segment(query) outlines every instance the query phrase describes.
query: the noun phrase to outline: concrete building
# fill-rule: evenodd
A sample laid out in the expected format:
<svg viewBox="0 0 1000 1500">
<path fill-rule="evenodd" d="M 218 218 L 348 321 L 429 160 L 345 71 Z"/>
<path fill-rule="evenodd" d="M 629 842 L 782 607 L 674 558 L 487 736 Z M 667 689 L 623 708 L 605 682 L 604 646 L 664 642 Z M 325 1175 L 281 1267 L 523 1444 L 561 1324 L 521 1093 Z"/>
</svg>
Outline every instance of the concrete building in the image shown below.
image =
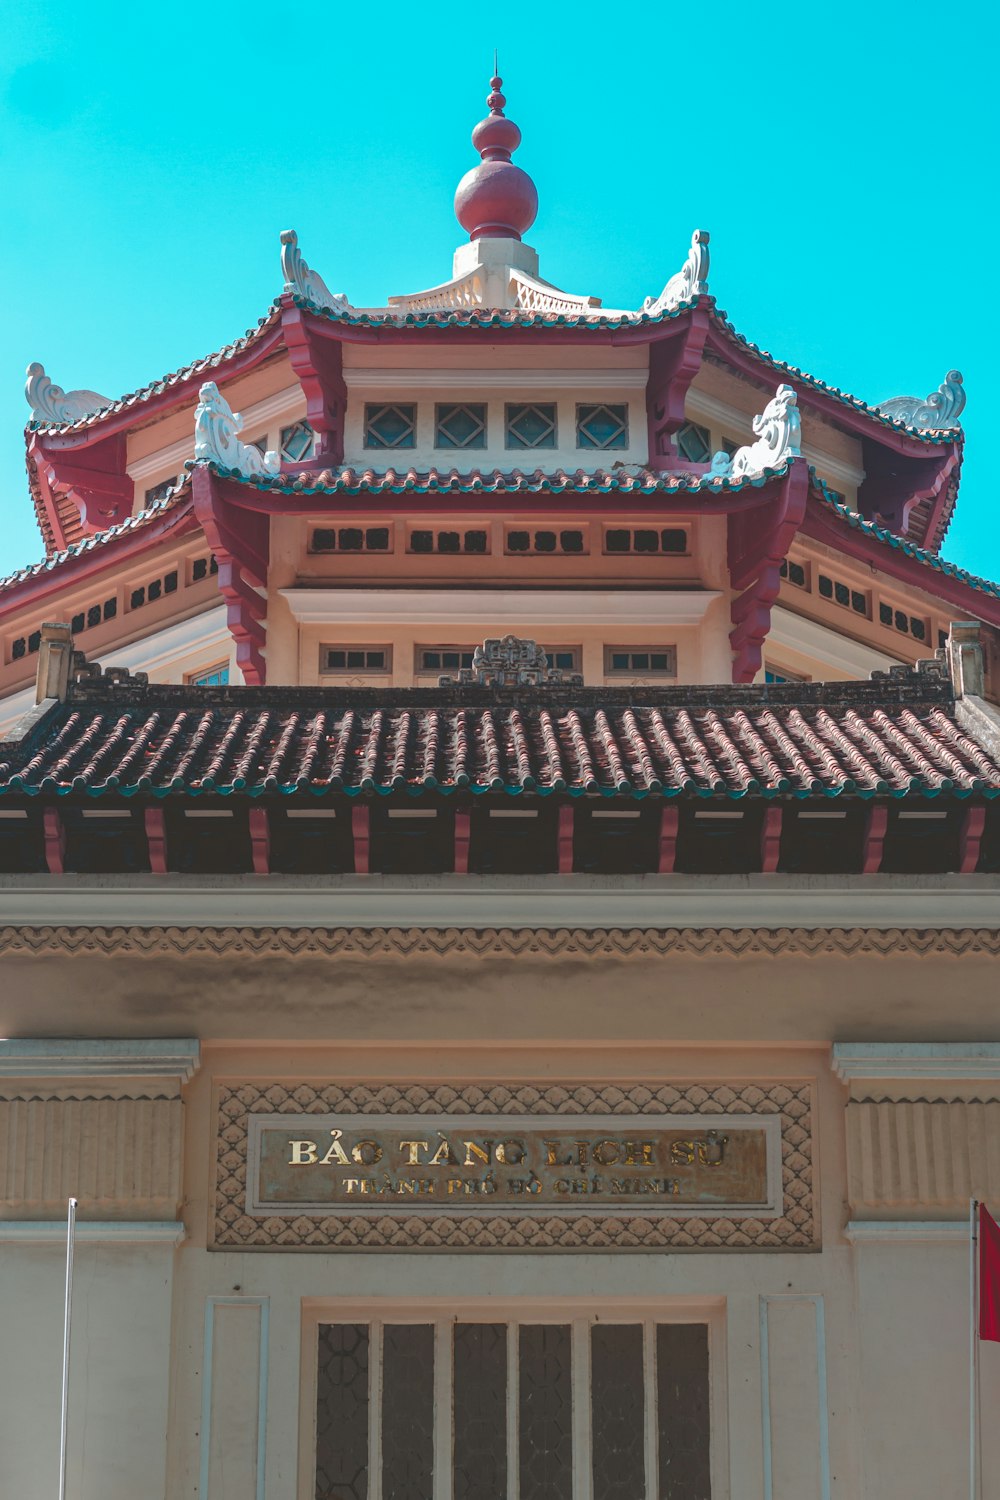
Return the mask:
<svg viewBox="0 0 1000 1500">
<path fill-rule="evenodd" d="M 939 557 L 958 494 L 964 389 L 954 370 L 931 396 L 867 404 L 763 353 L 726 322 L 709 290 L 708 234 L 696 231 L 684 267 L 638 310 L 613 310 L 545 282 L 526 235 L 537 203 L 496 78 L 455 208 L 468 237 L 443 285 L 357 309 L 306 265 L 293 232 L 281 236 L 284 289 L 257 327 L 226 348 L 115 402 L 29 371 L 28 478 L 47 557 L 0 583 L 0 1050 L 0 1467 L 6 1493 L 33 1495 L 56 1485 L 65 1199 L 80 1199 L 68 1458 L 73 1500 L 838 1500 L 960 1500 L 969 1486 L 968 1199 L 1000 1200 L 1000 1032 L 994 986 L 1000 942 L 1000 589 Z M 983 1410 L 1000 1399 L 1000 1357 L 983 1350 Z M 1000 1435 L 985 1423 L 982 1465 L 1000 1484 Z"/>
</svg>

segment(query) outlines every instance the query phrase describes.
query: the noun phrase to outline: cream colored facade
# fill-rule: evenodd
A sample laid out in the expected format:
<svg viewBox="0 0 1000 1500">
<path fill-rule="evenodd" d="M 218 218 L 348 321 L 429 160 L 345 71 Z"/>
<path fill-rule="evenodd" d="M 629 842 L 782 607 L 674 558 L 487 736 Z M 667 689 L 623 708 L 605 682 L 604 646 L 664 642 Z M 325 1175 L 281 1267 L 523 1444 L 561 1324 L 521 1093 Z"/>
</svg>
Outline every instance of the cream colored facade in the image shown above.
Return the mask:
<svg viewBox="0 0 1000 1500">
<path fill-rule="evenodd" d="M 69 1493 L 84 1500 L 313 1495 L 316 1325 L 335 1319 L 702 1321 L 709 1327 L 713 1500 L 943 1499 L 967 1493 L 968 1357 L 968 1196 L 996 1198 L 1000 1072 L 993 989 L 1000 933 L 981 916 L 997 895 L 994 882 L 954 877 L 860 884 L 817 880 L 796 894 L 782 877 L 678 882 L 668 899 L 657 881 L 619 881 L 615 891 L 575 878 L 458 894 L 454 881 L 384 882 L 323 891 L 273 879 L 245 898 L 230 880 L 196 895 L 169 877 L 144 917 L 142 891 L 66 878 L 48 889 L 46 925 L 25 923 L 31 893 L 4 892 L 18 925 L 4 930 L 4 1030 L 58 1039 L 0 1044 L 2 1150 L 0 1434 L 5 1491 L 44 1494 L 56 1477 L 65 1197 L 81 1198 L 71 1392 Z M 449 1099 L 471 1088 L 558 1092 L 559 1099 L 661 1098 L 674 1110 L 751 1107 L 783 1113 L 783 1204 L 803 1212 L 745 1247 L 696 1213 L 675 1245 L 572 1243 L 547 1249 L 301 1248 L 302 1226 L 263 1249 L 233 1206 L 243 1100 L 287 1101 L 387 1085 Z M 499 921 L 442 928 L 418 920 L 426 896 L 446 902 L 451 884 L 459 924 L 474 905 L 493 906 Z M 984 1413 L 1000 1397 L 1000 1355 L 983 1346 Z M 983 1473 L 1000 1475 L 1000 1435 L 986 1417 Z M 576 1452 L 576 1496 L 591 1494 L 585 1450 Z M 531 932 L 513 923 L 521 903 L 542 914 Z M 651 903 L 671 908 L 661 923 L 646 921 Z M 594 913 L 603 905 L 616 922 L 600 931 Z M 644 925 L 619 921 L 630 904 Z"/>
</svg>

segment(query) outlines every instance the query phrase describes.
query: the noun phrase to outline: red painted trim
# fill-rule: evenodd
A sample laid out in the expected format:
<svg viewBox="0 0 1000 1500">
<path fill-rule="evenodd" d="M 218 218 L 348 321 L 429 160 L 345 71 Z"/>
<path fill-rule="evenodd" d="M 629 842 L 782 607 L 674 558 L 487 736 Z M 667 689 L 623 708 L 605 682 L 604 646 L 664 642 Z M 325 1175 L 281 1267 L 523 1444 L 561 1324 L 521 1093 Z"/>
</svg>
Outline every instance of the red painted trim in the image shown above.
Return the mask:
<svg viewBox="0 0 1000 1500">
<path fill-rule="evenodd" d="M 737 592 L 730 608 L 734 628 L 729 635 L 734 654 L 732 674 L 734 683 L 750 683 L 762 665 L 763 644 L 770 630 L 772 606 L 780 591 L 780 567 L 804 518 L 809 483 L 807 462 L 796 458 L 781 482 L 776 496 L 771 485 L 755 493 L 759 495 L 758 509 L 729 517 L 727 553 L 731 587 Z"/>
<path fill-rule="evenodd" d="M 965 808 L 960 829 L 959 872 L 965 874 L 975 873 L 978 865 L 986 817 L 985 805 L 972 805 Z"/>
<path fill-rule="evenodd" d="M 918 456 L 903 456 L 871 437 L 863 443 L 863 463 L 865 478 L 858 491 L 858 510 L 866 518 L 879 520 L 895 533 L 906 535 L 915 506 L 947 492 L 950 477 L 961 456 L 959 447 L 952 445 L 926 449 Z"/>
<path fill-rule="evenodd" d="M 672 874 L 675 870 L 679 819 L 679 809 L 675 803 L 665 803 L 661 810 L 661 814 L 658 870 L 660 874 Z"/>
<path fill-rule="evenodd" d="M 253 869 L 256 875 L 270 875 L 270 844 L 268 811 L 261 807 L 252 807 L 249 811 L 249 828 L 251 840 Z"/>
<path fill-rule="evenodd" d="M 146 807 L 144 811 L 144 819 L 150 869 L 151 873 L 160 875 L 166 874 L 168 868 L 166 846 L 165 817 L 162 807 Z"/>
<path fill-rule="evenodd" d="M 871 804 L 866 817 L 862 853 L 862 874 L 878 874 L 881 868 L 888 817 L 888 808 L 883 804 Z"/>
<path fill-rule="evenodd" d="M 761 845 L 762 862 L 761 867 L 763 873 L 773 873 L 777 871 L 779 861 L 783 816 L 783 809 L 781 805 L 772 803 L 765 810 L 762 832 Z"/>
<path fill-rule="evenodd" d="M 672 337 L 662 337 L 651 345 L 646 400 L 650 468 L 667 469 L 678 455 L 671 438 L 685 420 L 685 401 L 691 382 L 700 369 L 709 323 L 708 313 L 699 309 L 680 322 Z"/>
<path fill-rule="evenodd" d="M 471 821 L 470 812 L 466 809 L 458 808 L 455 813 L 454 830 L 454 873 L 463 875 L 468 874 Z"/>
<path fill-rule="evenodd" d="M 227 624 L 236 644 L 236 659 L 247 685 L 260 686 L 265 683 L 266 600 L 269 554 L 269 522 L 266 516 L 237 509 L 223 497 L 217 478 L 209 468 L 199 467 L 194 470 L 192 482 L 193 506 L 217 561 L 219 586 L 227 607 Z"/>
<path fill-rule="evenodd" d="M 287 295 L 282 298 L 281 319 L 289 360 L 307 399 L 306 416 L 316 434 L 316 450 L 313 458 L 304 465 L 306 469 L 340 465 L 343 461 L 348 390 L 343 374 L 343 346 L 341 342 L 318 337 L 312 320 Z"/>
<path fill-rule="evenodd" d="M 558 810 L 558 873 L 562 875 L 574 873 L 574 810 L 571 804 L 562 804 Z"/>
<path fill-rule="evenodd" d="M 134 482 L 126 472 L 127 442 L 125 434 L 103 435 L 84 450 L 67 446 L 64 438 L 43 432 L 36 432 L 31 437 L 29 451 L 39 473 L 44 476 L 48 493 L 46 509 L 51 521 L 57 490 L 69 497 L 78 509 L 85 534 L 93 534 L 120 523 L 132 514 L 134 506 Z"/>
<path fill-rule="evenodd" d="M 355 803 L 351 810 L 355 873 L 366 875 L 370 874 L 370 807 L 366 804 Z"/>
<path fill-rule="evenodd" d="M 958 579 L 950 577 L 841 521 L 818 500 L 810 500 L 801 529 L 803 535 L 830 546 L 841 553 L 954 607 L 958 613 L 955 618 L 974 618 L 1000 627 L 1000 598 L 972 588 Z"/>
<path fill-rule="evenodd" d="M 61 876 L 65 871 L 65 832 L 59 808 L 55 806 L 50 806 L 43 809 L 43 820 L 45 855 L 48 873 Z"/>
</svg>

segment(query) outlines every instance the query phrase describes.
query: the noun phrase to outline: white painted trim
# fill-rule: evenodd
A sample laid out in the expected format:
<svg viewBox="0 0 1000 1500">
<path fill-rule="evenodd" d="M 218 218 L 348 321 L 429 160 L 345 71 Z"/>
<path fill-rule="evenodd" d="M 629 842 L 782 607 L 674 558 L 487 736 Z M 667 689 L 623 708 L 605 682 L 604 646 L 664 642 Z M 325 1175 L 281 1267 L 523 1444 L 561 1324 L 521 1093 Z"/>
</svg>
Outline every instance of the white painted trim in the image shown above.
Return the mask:
<svg viewBox="0 0 1000 1500">
<path fill-rule="evenodd" d="M 265 1500 L 265 1477 L 269 1328 L 269 1298 L 265 1296 L 213 1296 L 206 1297 L 205 1325 L 202 1370 L 202 1404 L 200 1432 L 199 1500 L 209 1500 L 212 1382 L 215 1309 L 218 1305 L 259 1306 L 260 1318 L 256 1471 L 255 1500 Z"/>
<path fill-rule="evenodd" d="M 376 625 L 385 630 L 397 625 L 476 626 L 484 634 L 491 619 L 502 623 L 505 629 L 579 624 L 581 619 L 596 620 L 608 628 L 631 626 L 647 627 L 693 626 L 701 623 L 710 605 L 722 595 L 717 591 L 699 589 L 647 590 L 449 590 L 300 588 L 278 590 L 299 625 Z"/>
<path fill-rule="evenodd" d="M 820 1481 L 820 1500 L 831 1500 L 831 1481 L 825 1316 L 823 1294 L 790 1293 L 785 1295 L 761 1295 L 759 1301 L 759 1344 L 761 1387 L 761 1411 L 765 1500 L 774 1500 L 771 1424 L 770 1377 L 768 1311 L 770 1304 L 784 1302 L 804 1302 L 813 1304 L 816 1330 L 817 1376 L 817 1394 L 819 1445 L 818 1462 Z"/>
<path fill-rule="evenodd" d="M 77 1040 L 20 1038 L 0 1040 L 0 1077 L 92 1077 L 96 1078 L 149 1077 L 168 1078 L 188 1082 L 200 1064 L 200 1042 L 195 1039 L 109 1039 Z"/>
<path fill-rule="evenodd" d="M 31 731 L 41 714 L 35 710 L 48 711 L 56 700 L 52 699 L 43 700 L 42 704 L 35 704 L 36 682 L 32 681 L 29 685 L 0 699 L 0 740 L 8 737 L 12 740 L 22 739 Z"/>
<path fill-rule="evenodd" d="M 856 1079 L 912 1079 L 961 1080 L 1000 1079 L 1000 1042 L 967 1043 L 875 1042 L 838 1042 L 833 1045 L 832 1065 L 837 1077 L 846 1082 Z"/>
<path fill-rule="evenodd" d="M 844 1236 L 852 1244 L 873 1244 L 934 1243 L 955 1244 L 967 1248 L 969 1239 L 969 1226 L 967 1217 L 957 1221 L 918 1221 L 906 1220 L 884 1221 L 849 1221 L 844 1230 Z"/>
<path fill-rule="evenodd" d="M 95 1243 L 160 1245 L 171 1248 L 182 1243 L 186 1236 L 186 1227 L 182 1222 L 164 1221 L 77 1221 L 75 1235 L 77 1241 Z M 64 1247 L 66 1239 L 66 1223 L 64 1217 L 54 1221 L 0 1221 L 0 1243 L 41 1244 L 57 1244 Z"/>
<path fill-rule="evenodd" d="M 175 661 L 199 652 L 217 652 L 229 657 L 233 642 L 226 623 L 226 605 L 217 604 L 190 617 L 140 638 L 124 646 L 108 648 L 95 658 L 103 667 L 110 665 L 127 667 L 130 672 L 140 670 L 152 673 Z"/>
<path fill-rule="evenodd" d="M 162 472 L 172 470 L 180 477 L 183 471 L 184 461 L 194 458 L 194 424 L 192 415 L 191 430 L 190 435 L 163 447 L 127 465 L 126 472 L 140 487 L 145 480 L 154 478 Z"/>
<path fill-rule="evenodd" d="M 813 659 L 855 678 L 867 679 L 874 670 L 886 671 L 903 659 L 890 656 L 840 634 L 829 627 L 779 606 L 773 606 L 770 631 L 764 647 L 765 659 L 772 646 L 779 651 L 784 648 Z"/>
<path fill-rule="evenodd" d="M 600 878 L 581 875 L 505 878 L 467 876 L 269 877 L 265 882 L 251 875 L 216 878 L 142 875 L 129 877 L 43 876 L 0 876 L 0 920 L 4 926 L 277 927 L 385 927 L 545 929 L 572 927 L 611 929 L 746 928 L 1000 929 L 1000 877 L 986 876 L 660 876 Z"/>
<path fill-rule="evenodd" d="M 550 390 L 556 393 L 565 390 L 584 390 L 596 393 L 625 390 L 641 394 L 647 384 L 648 371 L 644 366 L 597 368 L 466 369 L 442 367 L 426 368 L 345 366 L 343 374 L 349 389 L 384 392 L 433 390 L 442 392 L 478 390 Z"/>
</svg>

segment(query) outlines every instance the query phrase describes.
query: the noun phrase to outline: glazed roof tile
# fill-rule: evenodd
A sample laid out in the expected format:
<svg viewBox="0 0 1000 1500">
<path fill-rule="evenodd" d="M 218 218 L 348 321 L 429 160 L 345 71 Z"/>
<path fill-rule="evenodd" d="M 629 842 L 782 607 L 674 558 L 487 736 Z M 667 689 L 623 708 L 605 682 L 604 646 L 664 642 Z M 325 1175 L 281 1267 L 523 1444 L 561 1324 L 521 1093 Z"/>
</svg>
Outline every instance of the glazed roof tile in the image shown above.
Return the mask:
<svg viewBox="0 0 1000 1500">
<path fill-rule="evenodd" d="M 0 743 L 0 795 L 274 795 L 472 793 L 738 799 L 749 797 L 1000 796 L 1000 764 L 957 721 L 950 685 L 934 663 L 930 674 L 901 673 L 879 682 L 648 690 L 472 687 L 410 690 L 192 689 L 95 682 L 76 689 L 20 743 Z"/>
</svg>

